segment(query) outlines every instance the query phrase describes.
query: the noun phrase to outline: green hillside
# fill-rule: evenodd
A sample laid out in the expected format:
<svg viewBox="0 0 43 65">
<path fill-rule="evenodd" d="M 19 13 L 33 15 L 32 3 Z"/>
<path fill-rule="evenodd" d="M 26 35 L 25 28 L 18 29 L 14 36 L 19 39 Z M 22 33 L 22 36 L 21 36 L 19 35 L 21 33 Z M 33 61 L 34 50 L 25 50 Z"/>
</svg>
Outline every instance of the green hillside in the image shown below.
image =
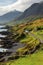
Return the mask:
<svg viewBox="0 0 43 65">
<path fill-rule="evenodd" d="M 20 48 L 16 51 L 16 55 L 14 55 L 13 55 L 9 58 L 11 58 L 10 60 L 8 59 L 10 61 L 4 62 L 6 63 L 1 63 L 0 65 L 43 65 L 43 18 L 39 18 L 29 23 L 27 22 L 23 24 L 23 23 L 18 25 L 12 26 L 11 30 L 9 31 L 13 33 L 12 34 L 10 37 L 12 40 L 13 41 L 16 43 L 16 42 L 21 44 L 25 44 L 25 46 L 21 48 Z M 17 57 L 18 55 L 19 58 L 15 60 L 12 60 L 12 59 L 13 56 L 15 59 L 15 56 Z"/>
</svg>

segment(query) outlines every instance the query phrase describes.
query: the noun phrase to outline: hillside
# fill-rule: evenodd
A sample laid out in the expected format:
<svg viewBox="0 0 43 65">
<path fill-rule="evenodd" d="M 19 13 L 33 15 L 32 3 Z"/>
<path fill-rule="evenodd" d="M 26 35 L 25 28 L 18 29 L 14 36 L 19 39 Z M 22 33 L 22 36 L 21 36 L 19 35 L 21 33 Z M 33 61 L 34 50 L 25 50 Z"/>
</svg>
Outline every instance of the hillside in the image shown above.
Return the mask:
<svg viewBox="0 0 43 65">
<path fill-rule="evenodd" d="M 29 23 L 28 22 L 23 24 L 24 23 L 17 25 L 13 26 L 12 32 L 17 31 L 15 32 L 19 34 L 19 35 L 25 32 L 25 30 L 30 32 L 35 30 L 35 28 L 37 33 L 37 28 L 40 27 L 38 28 L 43 27 L 43 18 L 40 19 L 37 19 Z"/>
<path fill-rule="evenodd" d="M 9 12 L 1 16 L 0 17 L 0 23 L 2 23 L 2 24 L 10 22 L 10 21 L 15 19 L 22 14 L 22 12 L 14 10 L 14 11 Z"/>
<path fill-rule="evenodd" d="M 22 1 L 24 0 L 17 0 L 15 3 L 15 0 L 9 1 L 11 0 L 6 0 L 8 1 L 3 2 L 5 1 L 0 1 L 1 2 L 0 5 L 0 65 L 43 65 L 43 1 L 41 0 L 29 0 L 31 1 L 27 0 Z M 9 3 L 12 2 L 12 4 Z M 6 4 L 7 2 L 8 4 L 9 5 Z M 4 4 L 6 5 L 3 5 Z M 4 14 L 5 13 L 7 14 Z"/>
<path fill-rule="evenodd" d="M 28 17 L 38 15 L 43 15 L 43 2 L 41 3 L 35 3 L 30 6 L 32 7 L 30 7 L 24 11 L 24 13 L 16 20 L 21 20 Z"/>
<path fill-rule="evenodd" d="M 13 26 L 12 27 L 10 31 L 11 33 L 12 31 L 12 35 L 8 38 L 11 38 L 13 42 L 14 41 L 16 43 L 24 44 L 25 42 L 25 46 L 21 48 L 20 48 L 16 51 L 16 55 L 12 54 L 14 55 L 10 55 L 12 56 L 7 59 L 10 61 L 3 63 L 5 64 L 1 63 L 4 65 L 10 65 L 8 64 L 12 65 L 16 64 L 14 65 L 21 65 L 19 64 L 24 65 L 30 65 L 28 64 L 33 65 L 31 64 L 35 65 L 33 64 L 38 65 L 43 65 L 43 61 L 42 63 L 43 59 L 43 18 L 39 19 L 41 18 L 37 19 L 29 23 L 28 22 L 26 23 Z M 17 62 L 15 59 L 16 56 Z M 18 59 L 17 60 L 17 58 L 18 58 Z M 36 60 L 36 58 L 37 58 L 37 59 Z M 11 60 L 12 60 L 12 61 L 11 62 Z M 26 60 L 27 60 L 27 61 L 26 62 Z M 39 62 L 39 60 L 40 60 L 40 61 Z"/>
</svg>

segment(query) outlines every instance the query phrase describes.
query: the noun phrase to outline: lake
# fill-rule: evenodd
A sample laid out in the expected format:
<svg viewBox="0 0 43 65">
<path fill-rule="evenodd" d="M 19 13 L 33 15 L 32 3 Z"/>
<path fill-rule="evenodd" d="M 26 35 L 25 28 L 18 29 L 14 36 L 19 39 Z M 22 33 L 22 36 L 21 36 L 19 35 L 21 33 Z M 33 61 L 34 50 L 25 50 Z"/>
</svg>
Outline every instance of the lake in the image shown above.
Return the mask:
<svg viewBox="0 0 43 65">
<path fill-rule="evenodd" d="M 3 29 L 7 26 L 3 25 L 0 25 L 0 32 L 5 32 L 9 29 Z M 2 46 L 1 44 L 0 47 L 0 52 L 6 52 L 8 50 L 4 48 L 1 48 Z M 5 38 L 7 35 L 4 35 L 0 34 L 0 38 Z M 1 39 L 0 40 L 1 42 Z"/>
</svg>

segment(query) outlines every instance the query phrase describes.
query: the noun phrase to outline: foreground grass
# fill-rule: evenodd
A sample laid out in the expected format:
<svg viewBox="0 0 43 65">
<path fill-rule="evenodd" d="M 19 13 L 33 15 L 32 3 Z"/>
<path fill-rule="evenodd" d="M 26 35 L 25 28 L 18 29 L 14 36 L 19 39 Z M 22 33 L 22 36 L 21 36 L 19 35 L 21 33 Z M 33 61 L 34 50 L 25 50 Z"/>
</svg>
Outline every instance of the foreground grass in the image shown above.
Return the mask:
<svg viewBox="0 0 43 65">
<path fill-rule="evenodd" d="M 20 58 L 17 60 L 10 61 L 3 64 L 0 64 L 1 65 L 43 65 L 43 51 L 41 50 L 37 52 L 35 52 L 35 53 L 31 55 L 27 55 L 26 57 Z"/>
</svg>

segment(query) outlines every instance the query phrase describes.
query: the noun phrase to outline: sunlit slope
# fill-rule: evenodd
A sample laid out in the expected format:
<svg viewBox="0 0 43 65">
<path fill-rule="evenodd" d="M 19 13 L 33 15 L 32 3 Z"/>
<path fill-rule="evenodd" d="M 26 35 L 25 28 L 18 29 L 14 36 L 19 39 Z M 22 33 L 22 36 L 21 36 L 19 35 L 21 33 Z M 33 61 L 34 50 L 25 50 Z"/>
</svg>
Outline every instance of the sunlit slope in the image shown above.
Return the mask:
<svg viewBox="0 0 43 65">
<path fill-rule="evenodd" d="M 29 22 L 31 23 L 26 22 L 28 23 L 23 23 L 18 25 L 12 26 L 11 30 L 10 31 L 12 32 L 11 39 L 12 37 L 12 41 L 22 44 L 26 43 L 25 44 L 25 46 L 21 48 L 20 48 L 16 51 L 16 55 L 20 56 L 19 57 L 19 59 L 17 61 L 15 60 L 4 63 L 4 65 L 10 65 L 8 64 L 13 65 L 30 65 L 28 64 L 33 65 L 43 65 L 43 18 L 38 18 L 40 19 L 37 19 L 33 21 Z M 12 55 L 11 58 L 14 57 L 14 55 Z M 13 59 L 11 59 L 11 60 L 12 60 Z"/>
<path fill-rule="evenodd" d="M 43 42 L 43 18 L 39 18 L 41 19 L 37 19 L 29 23 L 28 22 L 23 24 L 17 25 L 12 27 L 12 32 L 15 37 L 13 39 L 16 41 L 14 42 L 25 43 L 26 45 L 26 46 L 20 49 L 19 48 L 17 52 L 19 52 L 19 55 L 21 52 L 21 55 L 26 53 L 25 52 L 29 53 L 30 51 L 30 53 L 34 52 L 38 45 L 39 47 L 41 42 L 42 44 Z"/>
</svg>

